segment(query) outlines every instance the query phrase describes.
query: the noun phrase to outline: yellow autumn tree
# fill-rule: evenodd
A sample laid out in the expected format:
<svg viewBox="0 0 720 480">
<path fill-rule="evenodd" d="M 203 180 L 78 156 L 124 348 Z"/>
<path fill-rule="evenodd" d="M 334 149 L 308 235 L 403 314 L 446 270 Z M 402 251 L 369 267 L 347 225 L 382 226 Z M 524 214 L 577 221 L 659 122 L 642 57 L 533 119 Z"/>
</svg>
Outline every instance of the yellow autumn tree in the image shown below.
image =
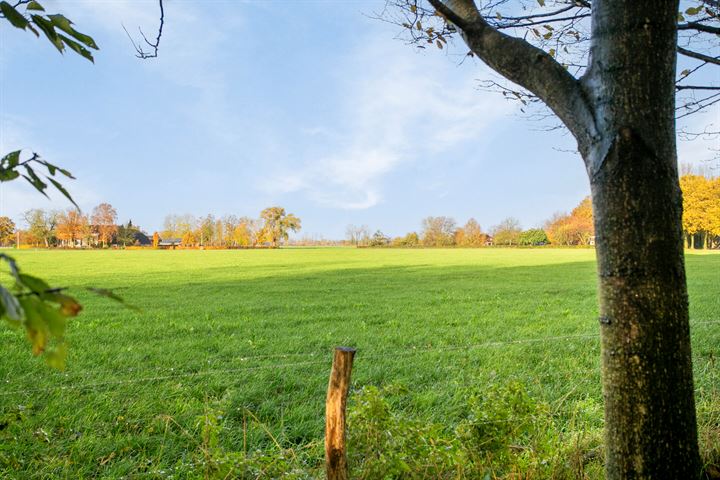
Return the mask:
<svg viewBox="0 0 720 480">
<path fill-rule="evenodd" d="M 185 247 L 187 247 L 194 246 L 197 242 L 195 235 L 193 232 L 188 230 L 183 235 L 181 239 L 181 245 Z"/>
<path fill-rule="evenodd" d="M 702 175 L 688 174 L 680 177 L 680 184 L 683 195 L 683 228 L 688 248 L 703 248 L 706 244 L 710 247 L 715 246 L 718 242 L 716 238 L 720 233 L 718 229 L 720 211 L 720 178 L 711 179 Z"/>
<path fill-rule="evenodd" d="M 708 209 L 707 229 L 708 231 L 708 246 L 712 248 L 720 248 L 720 177 L 717 177 L 709 181 L 710 205 Z"/>
</svg>

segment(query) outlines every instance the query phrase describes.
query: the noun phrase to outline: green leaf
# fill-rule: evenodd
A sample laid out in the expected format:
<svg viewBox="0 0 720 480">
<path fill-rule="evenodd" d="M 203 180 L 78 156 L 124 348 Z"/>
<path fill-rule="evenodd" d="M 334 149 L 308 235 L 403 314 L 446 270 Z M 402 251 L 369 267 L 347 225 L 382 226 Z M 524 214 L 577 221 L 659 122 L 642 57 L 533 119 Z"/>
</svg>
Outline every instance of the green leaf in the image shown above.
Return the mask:
<svg viewBox="0 0 720 480">
<path fill-rule="evenodd" d="M 61 313 L 66 316 L 71 317 L 77 316 L 82 309 L 82 307 L 77 300 L 72 297 L 71 296 L 56 292 L 49 293 L 46 293 L 42 295 L 43 300 L 54 303 L 59 304 Z"/>
<path fill-rule="evenodd" d="M 46 166 L 50 174 L 54 176 L 57 171 L 58 171 L 67 177 L 72 179 L 76 179 L 75 178 L 69 171 L 59 167 L 44 160 L 39 160 L 39 162 Z"/>
<path fill-rule="evenodd" d="M 67 347 L 65 342 L 61 342 L 46 352 L 45 357 L 46 362 L 49 366 L 58 370 L 64 370 L 66 363 L 67 351 Z"/>
<path fill-rule="evenodd" d="M 91 53 L 84 47 L 79 43 L 63 35 L 59 35 L 59 38 L 69 47 L 74 51 L 80 55 L 94 63 L 94 59 Z"/>
<path fill-rule="evenodd" d="M 45 165 L 50 175 L 54 176 L 57 170 L 57 167 L 47 162 L 43 161 L 40 162 L 44 165 Z"/>
<path fill-rule="evenodd" d="M 0 253 L 0 259 L 4 260 L 9 265 L 10 273 L 15 280 L 19 282 L 19 270 L 15 261 L 13 258 L 5 254 Z"/>
<path fill-rule="evenodd" d="M 19 157 L 22 150 L 18 150 L 9 153 L 3 157 L 0 161 L 0 165 L 4 168 L 13 168 L 19 164 Z"/>
<path fill-rule="evenodd" d="M 45 11 L 45 10 L 37 1 L 33 0 L 31 1 L 30 1 L 26 7 L 27 10 L 41 11 Z"/>
<path fill-rule="evenodd" d="M 545 0 L 537 0 L 539 5 L 542 7 L 546 6 L 545 5 Z"/>
<path fill-rule="evenodd" d="M 60 39 L 55 31 L 54 26 L 50 21 L 46 19 L 39 15 L 31 15 L 31 19 L 46 36 L 51 43 L 55 46 L 58 51 L 62 53 L 64 49 L 64 44 Z"/>
<path fill-rule="evenodd" d="M 0 4 L 0 10 L 4 16 L 12 25 L 16 27 L 24 30 L 29 24 L 28 20 L 21 14 L 11 5 L 6 1 L 2 1 Z"/>
<path fill-rule="evenodd" d="M 22 175 L 40 192 L 47 196 L 44 191 L 47 187 L 47 184 L 40 179 L 39 177 L 28 164 L 24 165 L 25 169 L 29 176 Z"/>
<path fill-rule="evenodd" d="M 80 210 L 80 208 L 73 199 L 67 190 L 58 182 L 52 178 L 47 178 L 55 187 L 57 189 L 79 210 Z"/>
<path fill-rule="evenodd" d="M 12 170 L 8 170 L 1 168 L 0 169 L 0 182 L 4 182 L 9 181 L 16 179 L 20 175 L 18 171 Z"/>
<path fill-rule="evenodd" d="M 50 334 L 55 337 L 61 339 L 65 333 L 67 321 L 64 315 L 53 307 L 49 306 L 40 300 L 38 300 L 35 306 L 36 310 L 45 323 Z"/>
<path fill-rule="evenodd" d="M 19 323 L 23 321 L 23 310 L 18 300 L 14 295 L 1 285 L 0 286 L 0 303 L 4 311 L 5 316 L 11 321 Z"/>
<path fill-rule="evenodd" d="M 702 7 L 691 7 L 687 9 L 686 8 L 685 14 L 690 15 L 692 16 L 697 15 L 702 11 Z"/>
<path fill-rule="evenodd" d="M 79 32 L 72 27 L 72 22 L 61 14 L 55 14 L 53 15 L 48 15 L 48 17 L 55 26 L 88 47 L 95 49 L 99 49 L 92 37 Z"/>
<path fill-rule="evenodd" d="M 87 287 L 87 290 L 98 295 L 111 299 L 118 302 L 122 304 L 126 307 L 137 312 L 141 312 L 141 309 L 135 306 L 128 304 L 124 299 L 108 289 L 101 288 Z"/>
<path fill-rule="evenodd" d="M 34 355 L 39 355 L 45 350 L 50 334 L 50 330 L 48 324 L 39 311 L 42 303 L 37 297 L 22 297 L 19 300 L 25 314 L 25 328 L 29 339 L 32 345 L 32 351 Z"/>
<path fill-rule="evenodd" d="M 22 286 L 28 289 L 37 294 L 39 294 L 50 290 L 50 286 L 43 280 L 33 276 L 25 274 L 18 274 L 18 283 Z"/>
</svg>

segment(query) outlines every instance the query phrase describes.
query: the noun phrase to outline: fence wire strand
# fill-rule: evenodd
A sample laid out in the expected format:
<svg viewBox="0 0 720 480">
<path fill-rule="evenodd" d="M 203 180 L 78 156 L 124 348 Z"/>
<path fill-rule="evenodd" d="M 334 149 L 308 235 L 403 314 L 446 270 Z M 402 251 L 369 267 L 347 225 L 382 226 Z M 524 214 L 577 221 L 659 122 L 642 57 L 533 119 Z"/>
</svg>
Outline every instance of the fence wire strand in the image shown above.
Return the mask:
<svg viewBox="0 0 720 480">
<path fill-rule="evenodd" d="M 329 352 L 312 352 L 304 353 L 297 353 L 244 356 L 236 357 L 236 360 L 244 362 L 273 359 L 301 357 L 307 358 L 326 357 L 313 360 L 288 363 L 278 363 L 222 369 L 209 369 L 190 372 L 176 371 L 172 367 L 163 369 L 172 373 L 167 375 L 145 376 L 130 379 L 83 383 L 0 392 L 0 397 L 4 397 L 21 394 L 42 393 L 51 393 L 57 391 L 94 389 L 112 386 L 173 380 L 222 374 L 242 373 L 275 368 L 290 368 L 303 366 L 324 364 L 329 365 L 331 361 Z M 503 341 L 490 341 L 476 344 L 439 347 L 405 347 L 401 350 L 363 354 L 359 351 L 359 359 L 376 359 L 423 354 L 469 351 L 484 348 L 508 346 L 512 345 L 566 341 L 591 340 L 599 340 L 600 336 L 598 333 L 529 338 Z M 692 322 L 692 326 L 699 325 L 720 324 L 720 320 L 705 320 Z M 144 372 L 130 370 L 126 373 L 138 375 Z M 159 370 L 145 370 L 145 373 Z"/>
</svg>

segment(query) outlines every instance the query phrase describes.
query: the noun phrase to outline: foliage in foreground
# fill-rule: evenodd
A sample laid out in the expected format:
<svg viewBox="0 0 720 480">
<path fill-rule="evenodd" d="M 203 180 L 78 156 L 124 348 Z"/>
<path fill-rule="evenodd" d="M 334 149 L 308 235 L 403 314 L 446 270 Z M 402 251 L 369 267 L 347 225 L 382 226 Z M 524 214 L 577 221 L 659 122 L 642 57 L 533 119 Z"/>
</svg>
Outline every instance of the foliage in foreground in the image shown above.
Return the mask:
<svg viewBox="0 0 720 480">
<path fill-rule="evenodd" d="M 24 328 L 32 347 L 33 355 L 44 355 L 47 362 L 50 366 L 60 369 L 64 367 L 66 354 L 65 331 L 68 318 L 76 316 L 80 311 L 82 307 L 74 298 L 64 293 L 64 289 L 52 288 L 42 279 L 22 273 L 13 258 L 0 253 L 0 260 L 4 260 L 9 266 L 10 274 L 15 282 L 14 293 L 0 285 L 0 319 L 5 319 L 12 328 Z"/>
<path fill-rule="evenodd" d="M 532 478 L 575 479 L 602 478 L 601 427 L 583 432 L 563 432 L 550 407 L 530 397 L 521 383 L 513 381 L 506 384 L 492 384 L 483 390 L 469 389 L 458 392 L 457 421 L 452 425 L 421 421 L 400 413 L 393 408 L 390 397 L 404 392 L 398 387 L 380 388 L 369 386 L 352 393 L 348 424 L 348 444 L 351 479 L 487 479 Z M 201 439 L 192 461 L 184 466 L 190 468 L 191 474 L 212 478 L 238 478 L 245 479 L 268 478 L 308 479 L 323 477 L 322 443 L 318 442 L 296 449 L 284 449 L 273 439 L 276 449 L 248 452 L 227 452 L 220 447 L 219 436 L 222 432 L 222 414 L 211 410 L 198 420 L 196 433 Z M 601 406 L 589 401 L 578 405 L 572 415 L 580 421 L 584 415 L 596 415 Z"/>
<path fill-rule="evenodd" d="M 455 395 L 458 403 L 456 422 L 452 426 L 415 419 L 393 407 L 391 397 L 408 392 L 399 387 L 380 388 L 368 386 L 352 393 L 348 423 L 348 451 L 351 478 L 363 480 L 386 479 L 422 480 L 427 479 L 604 479 L 603 460 L 603 426 L 583 429 L 590 419 L 598 416 L 602 406 L 591 399 L 578 402 L 571 408 L 569 425 L 559 421 L 557 412 L 549 405 L 531 398 L 521 382 L 511 381 L 504 384 L 491 384 L 483 389 L 461 389 Z M 264 425 L 260 425 L 270 437 L 275 448 L 240 452 L 229 452 L 221 448 L 219 438 L 223 431 L 223 416 L 220 410 L 209 410 L 196 422 L 196 433 L 201 439 L 190 463 L 178 465 L 177 473 L 213 478 L 259 479 L 282 478 L 296 480 L 324 478 L 323 447 L 321 440 L 296 448 L 283 448 Z M 717 458 L 706 458 L 708 478 L 715 478 Z M 247 411 L 254 421 L 260 422 L 251 412 Z"/>
</svg>

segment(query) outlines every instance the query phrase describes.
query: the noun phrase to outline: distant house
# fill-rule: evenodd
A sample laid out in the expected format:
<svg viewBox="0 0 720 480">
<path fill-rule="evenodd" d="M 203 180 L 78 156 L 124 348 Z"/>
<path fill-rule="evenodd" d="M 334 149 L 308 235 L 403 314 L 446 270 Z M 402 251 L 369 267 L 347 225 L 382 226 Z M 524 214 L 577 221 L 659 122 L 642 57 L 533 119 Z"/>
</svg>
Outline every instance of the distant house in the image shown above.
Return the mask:
<svg viewBox="0 0 720 480">
<path fill-rule="evenodd" d="M 139 231 L 134 234 L 135 241 L 135 245 L 146 246 L 150 245 L 152 244 L 152 240 L 144 233 L 140 231 Z"/>
<path fill-rule="evenodd" d="M 492 246 L 493 244 L 493 238 L 491 235 L 487 235 L 485 242 L 485 246 Z"/>
<path fill-rule="evenodd" d="M 158 243 L 158 247 L 161 248 L 170 248 L 174 249 L 181 244 L 181 238 L 160 238 Z M 148 242 L 151 243 L 153 242 Z"/>
</svg>

